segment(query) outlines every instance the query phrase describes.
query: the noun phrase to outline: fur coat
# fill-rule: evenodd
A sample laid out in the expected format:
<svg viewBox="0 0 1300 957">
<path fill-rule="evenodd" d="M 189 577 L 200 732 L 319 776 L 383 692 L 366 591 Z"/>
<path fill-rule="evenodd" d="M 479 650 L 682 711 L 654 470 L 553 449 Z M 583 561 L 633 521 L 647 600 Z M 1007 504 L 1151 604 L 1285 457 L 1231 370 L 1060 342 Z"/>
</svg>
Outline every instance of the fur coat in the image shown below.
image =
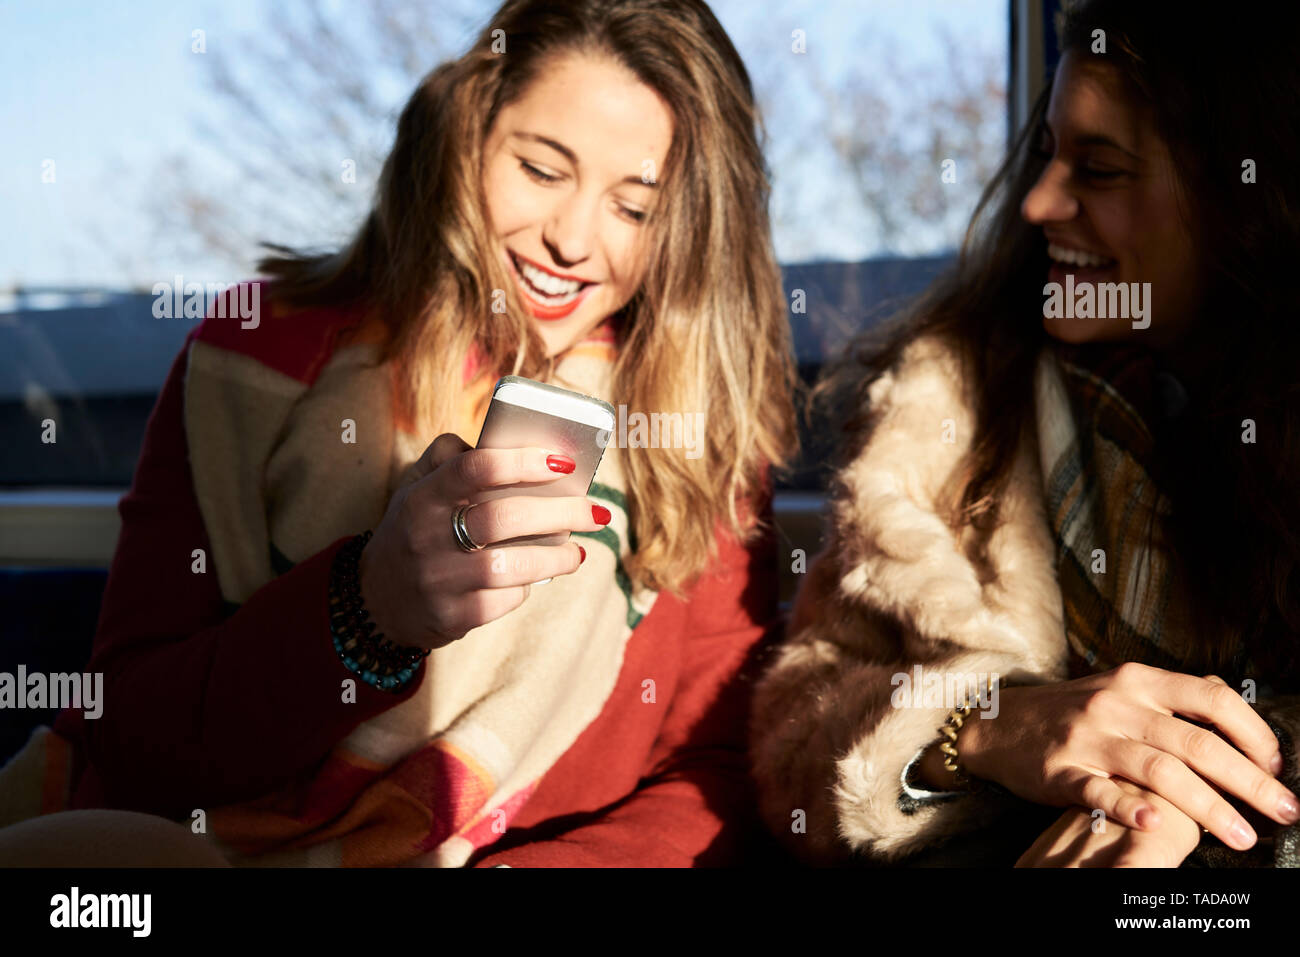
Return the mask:
<svg viewBox="0 0 1300 957">
<path fill-rule="evenodd" d="M 932 337 L 911 342 L 895 367 L 872 383 L 867 400 L 874 428 L 864 448 L 837 474 L 827 545 L 811 564 L 795 601 L 785 638 L 756 689 L 751 722 L 751 760 L 766 824 L 796 856 L 815 864 L 845 863 L 854 858 L 889 862 L 990 824 L 1020 799 L 993 788 L 938 801 L 911 794 L 901 780 L 906 764 L 934 741 L 953 704 L 914 698 L 904 708 L 890 705 L 902 676 L 922 672 L 997 676 L 1017 684 L 1064 681 L 1068 655 L 1054 539 L 1047 519 L 1037 436 L 1065 409 L 1064 383 L 1053 352 L 1046 350 L 1037 365 L 1034 394 L 1039 429 L 1027 429 L 999 507 L 1005 522 L 987 536 L 969 529 L 954 534 L 943 517 L 957 497 L 959 466 L 972 440 L 976 417 L 955 354 Z M 1278 733 L 1285 753 L 1292 753 L 1290 739 Z"/>
</svg>

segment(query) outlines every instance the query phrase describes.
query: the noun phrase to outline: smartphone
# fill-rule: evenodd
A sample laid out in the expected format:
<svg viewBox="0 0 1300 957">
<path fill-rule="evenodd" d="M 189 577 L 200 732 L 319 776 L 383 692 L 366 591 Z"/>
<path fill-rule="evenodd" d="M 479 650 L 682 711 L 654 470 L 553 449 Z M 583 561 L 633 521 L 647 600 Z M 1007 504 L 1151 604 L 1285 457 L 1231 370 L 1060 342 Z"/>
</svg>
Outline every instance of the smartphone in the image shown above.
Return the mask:
<svg viewBox="0 0 1300 957">
<path fill-rule="evenodd" d="M 574 472 L 546 482 L 528 482 L 486 490 L 475 495 L 470 501 L 477 503 L 514 495 L 531 494 L 550 497 L 586 495 L 616 426 L 616 412 L 610 404 L 598 398 L 517 376 L 505 376 L 496 383 L 490 404 L 476 447 L 496 449 L 540 447 L 567 455 L 577 464 Z M 568 541 L 571 533 L 567 531 L 550 534 L 523 536 L 497 543 L 493 547 L 530 544 L 555 545 Z"/>
</svg>

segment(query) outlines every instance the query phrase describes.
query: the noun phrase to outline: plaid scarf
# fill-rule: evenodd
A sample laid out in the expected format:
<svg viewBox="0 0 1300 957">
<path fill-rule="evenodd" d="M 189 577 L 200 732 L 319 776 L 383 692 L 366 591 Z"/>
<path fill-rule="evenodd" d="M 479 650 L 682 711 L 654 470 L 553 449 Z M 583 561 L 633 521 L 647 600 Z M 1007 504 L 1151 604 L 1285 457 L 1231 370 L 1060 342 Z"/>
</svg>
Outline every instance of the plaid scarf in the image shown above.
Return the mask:
<svg viewBox="0 0 1300 957">
<path fill-rule="evenodd" d="M 1055 540 L 1072 678 L 1104 671 L 1131 660 L 1170 670 L 1183 670 L 1190 654 L 1188 605 L 1171 561 L 1167 535 L 1172 508 L 1153 478 L 1154 438 L 1148 423 L 1177 415 L 1186 401 L 1178 382 L 1160 370 L 1149 353 L 1125 347 L 1057 347 L 1050 384 L 1038 394 L 1037 427 L 1047 510 Z"/>
<path fill-rule="evenodd" d="M 1181 386 L 1158 366 L 1152 355 L 1124 347 L 1057 347 L 1043 364 L 1036 408 L 1040 457 L 1049 517 L 1057 548 L 1057 565 L 1069 651 L 1069 678 L 1084 677 L 1132 660 L 1173 671 L 1188 671 L 1188 638 L 1192 624 L 1186 589 L 1174 567 L 1166 536 L 1173 510 L 1153 478 L 1154 442 L 1151 424 L 1176 418 L 1187 402 Z M 1269 824 L 1260 831 L 1262 839 L 1248 852 L 1235 851 L 1207 837 L 1183 864 L 1187 867 L 1300 867 L 1300 825 L 1279 829 Z M 1298 784 L 1296 743 L 1300 742 L 1300 696 L 1270 697 L 1265 683 L 1258 709 L 1278 739 L 1285 760 L 1280 779 L 1293 789 Z M 1231 683 L 1242 674 L 1259 673 L 1248 654 L 1238 652 L 1232 674 L 1220 674 Z"/>
</svg>

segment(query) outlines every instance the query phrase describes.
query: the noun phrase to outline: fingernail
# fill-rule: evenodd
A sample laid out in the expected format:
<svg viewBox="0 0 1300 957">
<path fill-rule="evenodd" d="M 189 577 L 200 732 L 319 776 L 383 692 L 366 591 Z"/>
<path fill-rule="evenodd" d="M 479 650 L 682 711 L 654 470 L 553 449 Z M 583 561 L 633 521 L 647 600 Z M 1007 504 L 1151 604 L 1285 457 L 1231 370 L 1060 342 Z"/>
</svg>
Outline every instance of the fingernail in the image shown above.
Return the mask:
<svg viewBox="0 0 1300 957">
<path fill-rule="evenodd" d="M 1144 807 L 1138 810 L 1136 814 L 1136 821 L 1140 829 L 1149 829 L 1155 826 L 1158 821 L 1157 813 L 1154 808 Z"/>
<path fill-rule="evenodd" d="M 552 454 L 547 456 L 546 461 L 547 466 L 553 471 L 566 474 L 574 472 L 576 468 L 576 462 L 565 455 Z"/>
<path fill-rule="evenodd" d="M 1300 819 L 1300 805 L 1294 795 L 1287 793 L 1278 801 L 1278 808 L 1281 816 L 1286 819 L 1287 824 L 1293 823 Z"/>
<path fill-rule="evenodd" d="M 601 525 L 606 525 L 610 523 L 612 517 L 610 511 L 603 506 L 593 505 L 592 510 L 593 521 Z"/>
<path fill-rule="evenodd" d="M 1235 844 L 1244 850 L 1252 846 L 1256 839 L 1255 833 L 1244 820 L 1239 820 L 1232 828 L 1230 832 L 1230 836 Z"/>
<path fill-rule="evenodd" d="M 580 545 L 578 546 L 580 553 L 580 565 L 585 561 L 586 553 L 584 548 Z"/>
<path fill-rule="evenodd" d="M 1279 774 L 1282 771 L 1284 764 L 1283 758 L 1280 751 L 1271 758 L 1269 765 L 1270 772 L 1275 776 Z"/>
</svg>

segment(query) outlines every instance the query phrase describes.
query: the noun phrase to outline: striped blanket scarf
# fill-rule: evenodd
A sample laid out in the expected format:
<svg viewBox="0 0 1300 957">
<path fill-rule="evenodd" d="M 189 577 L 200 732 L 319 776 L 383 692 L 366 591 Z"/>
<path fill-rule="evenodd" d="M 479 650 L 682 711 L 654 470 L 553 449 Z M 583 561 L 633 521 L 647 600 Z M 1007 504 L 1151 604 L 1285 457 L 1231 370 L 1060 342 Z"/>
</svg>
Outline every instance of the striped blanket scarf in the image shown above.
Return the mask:
<svg viewBox="0 0 1300 957">
<path fill-rule="evenodd" d="M 522 606 L 430 654 L 418 693 L 357 727 L 306 777 L 254 801 L 207 809 L 207 835 L 232 862 L 243 865 L 373 866 L 392 865 L 459 866 L 502 834 L 542 778 L 600 713 L 617 680 L 628 638 L 655 601 L 655 591 L 633 589 L 623 569 L 631 547 L 621 450 L 611 444 L 600 464 L 590 494 L 613 514 L 608 527 L 582 536 L 587 553 L 583 576 L 561 576 L 533 590 Z M 315 379 L 274 368 L 236 325 L 200 335 L 191 347 L 185 384 L 186 433 L 195 485 L 222 596 L 233 609 L 278 575 L 342 537 L 377 525 L 391 496 L 434 436 L 416 434 L 397 412 L 392 366 L 367 367 L 383 336 L 383 326 L 373 319 L 352 332 L 322 362 Z M 43 814 L 62 809 L 50 805 L 50 770 L 65 766 L 58 754 L 67 744 L 43 728 L 5 771 L 6 804 L 23 803 L 23 788 Z M 616 339 L 608 321 L 566 353 L 557 366 L 554 383 L 609 400 Z M 483 423 L 495 378 L 486 376 L 465 391 L 454 431 L 473 445 Z M 341 422 L 358 422 L 355 444 L 339 442 Z"/>
</svg>

